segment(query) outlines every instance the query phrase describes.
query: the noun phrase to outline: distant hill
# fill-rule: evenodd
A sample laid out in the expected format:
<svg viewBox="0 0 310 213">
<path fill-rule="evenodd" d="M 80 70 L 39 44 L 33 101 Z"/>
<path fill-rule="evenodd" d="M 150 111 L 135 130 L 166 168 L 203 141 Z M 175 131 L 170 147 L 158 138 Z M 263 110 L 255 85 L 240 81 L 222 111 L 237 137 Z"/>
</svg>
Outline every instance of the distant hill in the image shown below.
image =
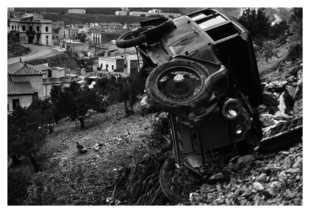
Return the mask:
<svg viewBox="0 0 310 213">
<path fill-rule="evenodd" d="M 15 11 L 26 11 L 32 13 L 30 12 L 47 13 L 56 13 L 63 14 L 67 13 L 69 8 L 56 8 L 57 7 L 53 8 L 15 8 Z M 70 8 L 81 9 L 86 9 L 86 14 L 93 14 L 110 15 L 114 15 L 115 13 L 115 11 L 119 11 L 122 9 L 120 8 L 105 7 L 99 8 L 82 8 L 70 7 Z M 186 12 L 186 8 L 164 8 L 160 8 L 156 7 L 157 9 L 161 9 L 164 12 L 176 13 L 180 13 L 183 14 L 184 9 L 185 9 Z M 155 8 L 136 8 L 133 7 L 128 9 L 131 11 L 148 11 Z"/>
<path fill-rule="evenodd" d="M 115 16 L 115 11 L 120 11 L 121 8 L 104 7 L 78 8 L 81 9 L 86 9 L 86 15 L 68 14 L 68 8 L 55 8 L 40 8 L 42 7 L 35 8 L 28 8 L 14 8 L 16 12 L 23 12 L 25 11 L 29 13 L 35 12 L 43 14 L 45 19 L 48 19 L 54 21 L 63 21 L 67 24 L 87 23 L 106 22 L 110 22 L 131 23 L 138 22 L 148 19 L 144 17 L 120 16 Z M 265 13 L 269 18 L 271 23 L 274 19 L 274 14 L 277 14 L 281 19 L 286 20 L 289 16 L 290 8 L 265 8 Z M 156 7 L 157 9 L 161 9 L 163 13 L 164 12 L 179 13 L 183 15 L 192 12 L 203 8 L 176 8 L 170 7 L 160 8 Z M 236 17 L 240 16 L 241 8 L 233 8 L 225 7 L 223 8 L 215 8 L 221 10 L 227 13 L 232 17 Z M 148 8 L 146 7 L 138 8 L 130 7 L 128 11 L 148 11 L 155 8 Z M 73 8 L 79 9 L 75 7 L 69 7 Z"/>
</svg>

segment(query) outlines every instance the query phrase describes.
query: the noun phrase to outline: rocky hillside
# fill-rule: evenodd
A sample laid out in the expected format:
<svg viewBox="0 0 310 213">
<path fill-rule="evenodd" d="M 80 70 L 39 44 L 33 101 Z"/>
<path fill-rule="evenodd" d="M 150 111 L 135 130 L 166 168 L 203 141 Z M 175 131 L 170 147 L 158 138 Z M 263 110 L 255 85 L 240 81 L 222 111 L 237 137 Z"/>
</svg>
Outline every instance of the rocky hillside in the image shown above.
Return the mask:
<svg viewBox="0 0 310 213">
<path fill-rule="evenodd" d="M 204 184 L 196 191 L 190 194 L 189 199 L 191 205 L 303 205 L 303 175 L 302 171 L 303 151 L 303 147 L 302 143 L 298 143 L 288 149 L 285 149 L 281 151 L 267 154 L 256 153 L 233 159 L 218 173 L 209 178 L 214 184 Z M 271 128 L 281 123 L 302 117 L 302 97 L 303 67 L 301 49 L 300 44 L 287 42 L 283 45 L 279 45 L 274 49 L 275 55 L 270 61 L 259 60 L 259 67 L 263 84 L 264 102 L 260 107 L 260 120 L 262 121 L 264 134 L 268 135 Z"/>
</svg>

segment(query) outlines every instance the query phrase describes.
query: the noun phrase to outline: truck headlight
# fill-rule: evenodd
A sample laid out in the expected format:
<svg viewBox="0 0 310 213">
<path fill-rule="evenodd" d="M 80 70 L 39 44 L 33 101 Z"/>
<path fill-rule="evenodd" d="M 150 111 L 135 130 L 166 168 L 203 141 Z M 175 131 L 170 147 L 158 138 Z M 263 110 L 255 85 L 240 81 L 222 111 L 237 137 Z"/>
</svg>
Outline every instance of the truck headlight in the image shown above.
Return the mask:
<svg viewBox="0 0 310 213">
<path fill-rule="evenodd" d="M 225 118 L 229 120 L 233 120 L 237 118 L 239 115 L 241 111 L 241 105 L 239 101 L 235 99 L 231 98 L 227 100 L 226 100 L 222 107 L 222 114 Z"/>
</svg>

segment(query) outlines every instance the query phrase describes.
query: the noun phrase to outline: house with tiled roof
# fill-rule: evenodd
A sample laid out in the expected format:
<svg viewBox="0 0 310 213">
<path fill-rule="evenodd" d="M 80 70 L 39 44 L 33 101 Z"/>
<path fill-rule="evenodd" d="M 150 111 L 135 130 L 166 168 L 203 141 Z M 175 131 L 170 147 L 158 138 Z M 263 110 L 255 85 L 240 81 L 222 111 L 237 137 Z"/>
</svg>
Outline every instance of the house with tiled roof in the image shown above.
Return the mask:
<svg viewBox="0 0 310 213">
<path fill-rule="evenodd" d="M 31 104 L 33 100 L 38 99 L 43 99 L 43 76 L 42 72 L 37 69 L 33 66 L 22 62 L 12 64 L 8 65 L 8 112 L 12 112 L 18 105 L 22 107 L 27 107 Z"/>
</svg>

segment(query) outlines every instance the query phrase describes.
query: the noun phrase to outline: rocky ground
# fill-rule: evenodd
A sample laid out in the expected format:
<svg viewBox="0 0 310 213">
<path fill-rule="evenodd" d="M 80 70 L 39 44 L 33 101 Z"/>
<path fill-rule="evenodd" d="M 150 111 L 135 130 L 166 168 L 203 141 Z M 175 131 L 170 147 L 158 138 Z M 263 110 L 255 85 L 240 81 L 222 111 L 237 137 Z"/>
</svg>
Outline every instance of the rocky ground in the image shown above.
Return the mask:
<svg viewBox="0 0 310 213">
<path fill-rule="evenodd" d="M 203 184 L 198 191 L 190 193 L 189 199 L 191 205 L 303 205 L 303 175 L 302 170 L 303 154 L 303 146 L 301 141 L 289 149 L 267 154 L 256 153 L 233 159 L 220 173 L 216 174 L 209 179 L 215 180 L 216 184 Z M 263 85 L 264 103 L 260 107 L 260 119 L 262 123 L 264 134 L 267 135 L 271 128 L 281 123 L 297 118 L 301 118 L 303 114 L 302 101 L 302 84 L 303 80 L 302 75 L 303 72 L 302 59 L 298 57 L 292 57 L 288 47 L 280 47 L 279 51 L 283 56 L 273 60 L 273 66 L 268 66 L 261 63 L 259 65 Z"/>
<path fill-rule="evenodd" d="M 299 143 L 287 150 L 269 154 L 250 155 L 246 156 L 234 163 L 232 162 L 228 165 L 230 180 L 225 182 L 219 182 L 213 185 L 205 184 L 202 185 L 199 190 L 190 194 L 190 203 L 194 205 L 302 205 L 303 184 L 302 167 L 302 143 Z"/>
</svg>

